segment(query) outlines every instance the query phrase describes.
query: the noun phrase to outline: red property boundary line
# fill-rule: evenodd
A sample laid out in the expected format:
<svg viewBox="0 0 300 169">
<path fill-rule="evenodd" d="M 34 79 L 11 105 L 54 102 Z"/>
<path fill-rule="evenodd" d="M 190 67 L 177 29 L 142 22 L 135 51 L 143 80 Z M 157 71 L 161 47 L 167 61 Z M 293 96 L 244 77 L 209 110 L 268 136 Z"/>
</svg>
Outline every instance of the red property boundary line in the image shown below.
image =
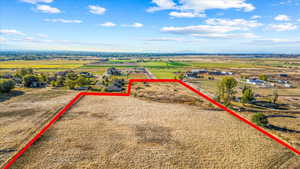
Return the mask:
<svg viewBox="0 0 300 169">
<path fill-rule="evenodd" d="M 219 103 L 202 93 L 180 80 L 170 79 L 133 79 L 129 80 L 127 93 L 100 93 L 86 92 L 82 92 L 76 95 L 76 97 L 71 100 L 50 122 L 44 126 L 42 130 L 31 140 L 11 159 L 3 169 L 8 169 L 26 150 L 37 140 L 47 131 L 50 126 L 54 123 L 67 111 L 83 96 L 130 96 L 132 84 L 136 82 L 174 82 L 179 83 L 187 88 L 192 91 L 196 93 L 210 102 L 220 108 L 224 110 L 245 123 L 259 131 L 268 137 L 274 140 L 283 146 L 289 149 L 298 155 L 300 155 L 300 151 L 296 149 L 287 143 L 283 141 L 275 136 L 269 133 L 265 130 L 259 127 L 253 123 L 236 113 Z"/>
</svg>

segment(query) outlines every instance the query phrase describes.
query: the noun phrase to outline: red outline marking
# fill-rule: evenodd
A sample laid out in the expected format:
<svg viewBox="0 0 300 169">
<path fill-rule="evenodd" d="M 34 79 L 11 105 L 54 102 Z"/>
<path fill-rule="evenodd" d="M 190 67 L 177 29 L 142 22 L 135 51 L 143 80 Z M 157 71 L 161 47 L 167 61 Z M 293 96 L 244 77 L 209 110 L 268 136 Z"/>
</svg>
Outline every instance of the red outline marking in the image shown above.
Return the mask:
<svg viewBox="0 0 300 169">
<path fill-rule="evenodd" d="M 71 108 L 73 104 L 74 104 L 83 96 L 93 95 L 94 96 L 130 96 L 132 83 L 139 82 L 176 82 L 181 84 L 190 90 L 196 93 L 210 102 L 222 109 L 226 111 L 235 117 L 249 125 L 267 136 L 272 139 L 289 149 L 298 155 L 300 155 L 300 151 L 296 149 L 287 143 L 283 141 L 275 136 L 269 133 L 265 130 L 257 126 L 243 117 L 236 113 L 219 103 L 202 93 L 187 84 L 182 81 L 173 79 L 130 79 L 128 85 L 127 93 L 100 93 L 86 92 L 82 92 L 76 95 L 76 97 L 71 100 L 50 122 L 31 140 L 11 159 L 3 169 L 7 169 L 26 151 L 37 139 L 41 137 L 41 135 L 47 131 L 49 127 L 59 119 L 65 112 Z"/>
</svg>

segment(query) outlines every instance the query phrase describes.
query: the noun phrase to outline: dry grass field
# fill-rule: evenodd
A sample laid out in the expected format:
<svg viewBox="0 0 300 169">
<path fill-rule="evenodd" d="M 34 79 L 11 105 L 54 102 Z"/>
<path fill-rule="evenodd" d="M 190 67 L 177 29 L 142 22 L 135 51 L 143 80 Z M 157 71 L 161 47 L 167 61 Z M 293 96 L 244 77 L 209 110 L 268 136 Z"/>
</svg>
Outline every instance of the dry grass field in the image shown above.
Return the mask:
<svg viewBox="0 0 300 169">
<path fill-rule="evenodd" d="M 188 94 L 187 101 L 184 99 L 177 103 L 170 103 L 182 94 L 189 92 L 176 89 L 164 84 L 166 89 L 155 93 L 159 98 L 149 97 L 150 91 L 157 87 L 153 85 L 140 85 L 134 86 L 140 90 L 144 90 L 146 94 L 136 93 L 132 96 L 86 96 L 69 111 L 54 125 L 50 128 L 40 140 L 36 143 L 14 164 L 12 168 L 30 169 L 35 168 L 51 169 L 56 168 L 64 169 L 83 168 L 101 168 L 105 169 L 116 168 L 122 169 L 159 168 L 197 168 L 266 169 L 280 168 L 288 160 L 293 160 L 293 167 L 297 168 L 297 157 L 287 149 L 223 111 L 215 110 L 209 110 L 203 107 L 205 101 L 198 100 L 199 104 L 191 103 L 193 94 Z M 162 97 L 165 92 L 172 101 L 168 102 L 166 97 Z M 146 87 L 152 88 L 147 91 Z"/>
<path fill-rule="evenodd" d="M 13 97 L 9 96 L 5 97 L 1 95 L 0 110 L 0 166 L 6 160 L 20 150 L 20 146 L 29 141 L 37 130 L 39 130 L 41 126 L 45 125 L 46 122 L 54 116 L 56 112 L 68 102 L 74 96 L 73 92 L 61 91 L 57 91 L 45 89 L 33 89 L 35 90 L 28 89 L 18 96 Z"/>
</svg>

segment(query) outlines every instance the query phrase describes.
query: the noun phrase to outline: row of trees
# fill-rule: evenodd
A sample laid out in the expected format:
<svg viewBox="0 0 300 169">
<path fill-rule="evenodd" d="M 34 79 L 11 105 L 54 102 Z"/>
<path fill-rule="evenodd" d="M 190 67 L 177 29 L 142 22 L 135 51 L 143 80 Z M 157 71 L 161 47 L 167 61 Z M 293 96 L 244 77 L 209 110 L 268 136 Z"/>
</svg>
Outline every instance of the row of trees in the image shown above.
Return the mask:
<svg viewBox="0 0 300 169">
<path fill-rule="evenodd" d="M 218 85 L 218 89 L 217 100 L 224 103 L 224 105 L 229 106 L 235 96 L 234 95 L 236 94 L 236 90 L 235 90 L 238 85 L 238 81 L 233 77 L 226 77 L 222 79 L 222 80 Z M 255 101 L 255 95 L 252 89 L 248 86 L 244 86 L 244 87 L 242 90 L 242 92 L 241 103 L 245 104 L 247 103 L 251 103 L 254 99 Z M 270 98 L 270 102 L 273 102 L 271 103 L 276 104 L 279 95 L 278 95 L 277 91 L 274 91 L 272 97 Z M 267 77 L 262 77 L 262 79 L 265 79 Z"/>
</svg>

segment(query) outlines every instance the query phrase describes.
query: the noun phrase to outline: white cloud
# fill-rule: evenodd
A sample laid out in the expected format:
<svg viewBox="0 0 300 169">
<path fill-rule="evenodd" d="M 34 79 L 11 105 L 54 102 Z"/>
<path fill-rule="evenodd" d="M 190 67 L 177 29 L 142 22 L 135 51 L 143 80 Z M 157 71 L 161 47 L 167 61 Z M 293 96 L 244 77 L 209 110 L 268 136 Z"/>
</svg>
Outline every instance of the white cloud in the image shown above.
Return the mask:
<svg viewBox="0 0 300 169">
<path fill-rule="evenodd" d="M 124 24 L 121 26 L 125 27 L 129 27 L 140 28 L 144 26 L 143 24 L 136 22 L 135 23 L 128 25 L 129 24 Z"/>
<path fill-rule="evenodd" d="M 233 39 L 240 38 L 247 39 L 258 38 L 258 36 L 254 34 L 250 33 L 210 33 L 208 34 L 192 34 L 192 36 L 197 37 L 205 38 L 222 39 Z"/>
<path fill-rule="evenodd" d="M 48 38 L 48 35 L 46 34 L 39 33 L 36 35 L 40 38 Z"/>
<path fill-rule="evenodd" d="M 254 15 L 250 18 L 253 19 L 260 19 L 262 17 L 258 15 Z"/>
<path fill-rule="evenodd" d="M 257 27 L 262 26 L 262 23 L 260 23 L 255 20 L 236 19 L 223 19 L 214 18 L 210 19 L 207 19 L 205 22 L 210 25 L 233 26 L 237 26 L 246 30 L 249 28 L 253 28 Z"/>
<path fill-rule="evenodd" d="M 155 7 L 151 7 L 147 9 L 147 12 L 153 12 L 161 10 L 174 9 L 176 5 L 173 1 L 174 0 L 152 0 L 152 4 L 153 2 L 156 6 Z"/>
<path fill-rule="evenodd" d="M 11 35 L 20 35 L 24 36 L 25 34 L 22 32 L 18 31 L 14 29 L 0 29 L 0 34 Z"/>
<path fill-rule="evenodd" d="M 274 18 L 274 20 L 281 21 L 289 21 L 290 20 L 289 16 L 282 14 L 278 15 Z"/>
<path fill-rule="evenodd" d="M 102 24 L 100 24 L 100 26 L 107 27 L 115 27 L 117 25 L 114 23 L 110 22 L 106 22 Z"/>
<path fill-rule="evenodd" d="M 166 37 L 159 37 L 157 38 L 153 38 L 145 39 L 146 41 L 157 42 L 162 42 L 177 41 L 181 41 L 184 39 L 180 38 Z"/>
<path fill-rule="evenodd" d="M 149 12 L 153 12 L 161 10 L 170 10 L 170 9 L 174 10 L 178 10 L 186 12 L 189 11 L 193 11 L 193 13 L 202 13 L 206 11 L 206 10 L 215 9 L 228 9 L 233 8 L 238 9 L 242 9 L 247 12 L 250 11 L 254 10 L 255 8 L 252 4 L 248 3 L 246 3 L 246 0 L 180 0 L 177 5 L 173 0 L 152 0 L 152 1 L 156 6 L 148 8 L 147 11 Z"/>
<path fill-rule="evenodd" d="M 5 41 L 6 39 L 2 37 L 0 37 L 0 41 Z"/>
<path fill-rule="evenodd" d="M 192 35 L 190 36 L 196 37 L 214 39 L 235 39 L 242 38 L 244 39 L 257 38 L 258 36 L 252 33 L 247 32 L 243 32 L 249 30 L 252 28 L 258 27 L 263 25 L 255 20 L 235 19 L 223 19 L 211 18 L 213 19 L 208 19 L 205 21 L 207 25 L 198 25 L 179 27 L 174 27 L 172 26 L 168 27 L 164 27 L 160 30 L 163 32 L 175 34 Z"/>
<path fill-rule="evenodd" d="M 279 32 L 284 31 L 289 31 L 294 30 L 298 28 L 297 25 L 295 25 L 291 23 L 286 23 L 282 24 L 271 24 L 268 26 L 269 28 Z"/>
<path fill-rule="evenodd" d="M 138 28 L 143 27 L 143 24 L 139 23 L 136 23 L 132 24 L 132 27 L 134 27 Z"/>
<path fill-rule="evenodd" d="M 37 3 L 51 3 L 55 0 L 19 0 L 26 3 L 36 4 Z"/>
<path fill-rule="evenodd" d="M 170 12 L 169 15 L 174 17 L 183 18 L 190 18 L 199 17 L 203 17 L 207 16 L 205 14 L 201 14 L 189 12 L 180 12 L 172 11 L 174 12 Z"/>
<path fill-rule="evenodd" d="M 240 9 L 244 9 L 246 12 L 254 10 L 255 8 L 252 4 L 246 3 L 246 0 L 200 0 L 181 0 L 182 4 L 182 8 L 187 9 L 191 9 L 197 11 L 203 11 L 211 9 L 228 9 L 233 8 Z"/>
<path fill-rule="evenodd" d="M 58 8 L 52 7 L 48 5 L 37 5 L 36 9 L 44 13 L 50 13 L 54 14 L 57 13 L 61 13 L 61 12 Z"/>
<path fill-rule="evenodd" d="M 299 22 L 300 22 L 300 19 L 296 20 Z"/>
<path fill-rule="evenodd" d="M 164 27 L 160 30 L 163 32 L 178 34 L 192 34 L 209 33 L 225 33 L 240 30 L 242 29 L 238 27 L 227 26 L 223 26 L 205 25 L 196 25 L 198 26 L 194 26 L 178 27 Z"/>
<path fill-rule="evenodd" d="M 274 39 L 260 39 L 254 40 L 249 43 L 253 44 L 266 45 L 280 45 L 291 44 L 295 45 L 296 44 L 300 44 L 300 40 L 296 40 L 286 39 L 272 38 Z"/>
<path fill-rule="evenodd" d="M 296 6 L 298 4 L 297 0 L 284 0 L 278 3 L 281 5 L 289 5 L 294 3 L 294 1 Z"/>
<path fill-rule="evenodd" d="M 44 19 L 44 21 L 48 22 L 52 22 L 57 23 L 55 22 L 64 23 L 82 23 L 82 21 L 80 20 L 70 20 L 58 18 L 54 19 Z"/>
<path fill-rule="evenodd" d="M 106 11 L 106 8 L 104 8 L 100 6 L 93 5 L 89 5 L 88 8 L 89 8 L 89 12 L 95 14 L 99 15 L 103 15 Z"/>
</svg>

